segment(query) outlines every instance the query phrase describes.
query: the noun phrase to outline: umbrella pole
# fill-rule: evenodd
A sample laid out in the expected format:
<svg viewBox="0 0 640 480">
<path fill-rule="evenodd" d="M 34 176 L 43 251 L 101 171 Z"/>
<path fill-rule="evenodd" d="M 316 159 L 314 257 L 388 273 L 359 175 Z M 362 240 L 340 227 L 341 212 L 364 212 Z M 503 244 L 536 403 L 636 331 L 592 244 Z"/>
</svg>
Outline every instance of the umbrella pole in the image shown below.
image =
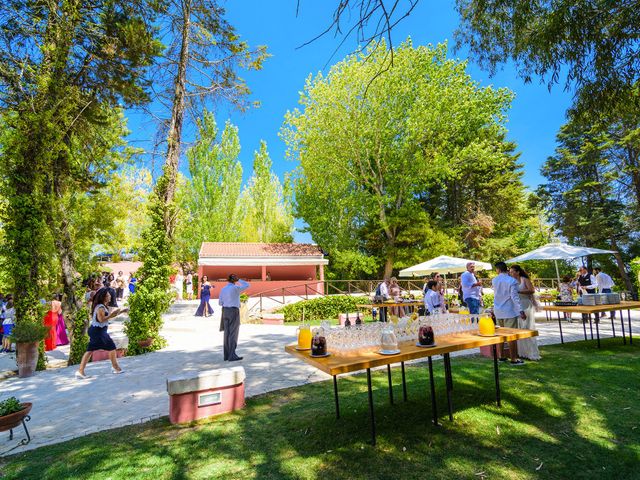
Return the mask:
<svg viewBox="0 0 640 480">
<path fill-rule="evenodd" d="M 559 270 L 557 260 L 554 260 L 555 268 L 557 277 L 558 285 L 558 289 L 559 291 L 560 281 Z"/>
</svg>

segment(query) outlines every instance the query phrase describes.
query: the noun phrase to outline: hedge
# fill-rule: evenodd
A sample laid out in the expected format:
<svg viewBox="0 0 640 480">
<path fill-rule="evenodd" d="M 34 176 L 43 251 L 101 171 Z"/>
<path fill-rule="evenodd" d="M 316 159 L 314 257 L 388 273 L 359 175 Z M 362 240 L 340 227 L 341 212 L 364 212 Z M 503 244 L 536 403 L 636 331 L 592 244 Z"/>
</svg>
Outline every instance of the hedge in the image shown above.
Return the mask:
<svg viewBox="0 0 640 480">
<path fill-rule="evenodd" d="M 337 318 L 340 313 L 355 312 L 357 304 L 363 303 L 363 297 L 358 297 L 343 295 L 332 295 L 328 296 L 302 301 L 286 305 L 277 311 L 284 314 L 284 322 L 297 322 L 302 321 L 303 309 L 306 321 L 333 319 Z"/>
</svg>

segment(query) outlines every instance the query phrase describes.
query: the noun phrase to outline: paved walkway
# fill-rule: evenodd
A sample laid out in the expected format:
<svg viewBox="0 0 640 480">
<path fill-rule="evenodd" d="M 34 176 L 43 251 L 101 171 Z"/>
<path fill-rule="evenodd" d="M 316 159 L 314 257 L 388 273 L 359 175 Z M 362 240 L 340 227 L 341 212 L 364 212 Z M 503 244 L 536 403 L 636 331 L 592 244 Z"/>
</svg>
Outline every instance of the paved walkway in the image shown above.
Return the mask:
<svg viewBox="0 0 640 480">
<path fill-rule="evenodd" d="M 203 318 L 192 317 L 195 303 L 185 302 L 174 306 L 166 316 L 163 334 L 170 342 L 167 348 L 146 355 L 121 359 L 124 375 L 112 375 L 109 361 L 88 365 L 87 372 L 92 378 L 78 381 L 73 375 L 75 367 L 48 370 L 28 379 L 10 378 L 1 382 L 2 398 L 14 395 L 25 401 L 33 402 L 32 419 L 28 424 L 33 442 L 10 452 L 14 453 L 67 440 L 94 432 L 142 422 L 168 415 L 168 398 L 166 392 L 166 377 L 176 372 L 193 371 L 222 367 L 230 365 L 222 361 L 222 333 L 218 331 L 219 317 Z M 256 325 L 242 325 L 238 353 L 246 358 L 232 365 L 243 365 L 247 372 L 246 395 L 253 396 L 267 392 L 327 379 L 326 375 L 282 352 L 284 345 L 296 341 L 296 327 Z M 539 323 L 540 344 L 552 344 L 560 341 L 557 323 Z M 576 322 L 563 324 L 565 342 L 583 340 L 582 324 Z M 7 432 L 0 434 L 0 456 L 16 445 L 23 434 L 19 427 L 13 441 L 9 441 Z M 640 312 L 633 314 L 633 326 L 640 343 Z M 611 324 L 608 319 L 602 323 L 601 337 L 611 336 Z M 619 320 L 615 327 L 619 335 Z"/>
</svg>

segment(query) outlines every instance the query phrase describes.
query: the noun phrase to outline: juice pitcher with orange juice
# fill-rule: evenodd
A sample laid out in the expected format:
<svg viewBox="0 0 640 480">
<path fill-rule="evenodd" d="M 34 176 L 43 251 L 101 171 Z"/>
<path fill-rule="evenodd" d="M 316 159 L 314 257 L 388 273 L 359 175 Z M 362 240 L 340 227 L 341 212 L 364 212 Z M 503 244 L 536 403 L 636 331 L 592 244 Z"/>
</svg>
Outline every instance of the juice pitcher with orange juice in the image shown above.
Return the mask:
<svg viewBox="0 0 640 480">
<path fill-rule="evenodd" d="M 297 350 L 307 350 L 311 349 L 312 334 L 311 329 L 309 324 L 302 324 L 297 328 L 298 341 Z"/>
<path fill-rule="evenodd" d="M 495 335 L 495 325 L 490 315 L 486 314 L 482 314 L 479 321 L 478 325 L 479 335 L 485 335 L 490 336 Z"/>
</svg>

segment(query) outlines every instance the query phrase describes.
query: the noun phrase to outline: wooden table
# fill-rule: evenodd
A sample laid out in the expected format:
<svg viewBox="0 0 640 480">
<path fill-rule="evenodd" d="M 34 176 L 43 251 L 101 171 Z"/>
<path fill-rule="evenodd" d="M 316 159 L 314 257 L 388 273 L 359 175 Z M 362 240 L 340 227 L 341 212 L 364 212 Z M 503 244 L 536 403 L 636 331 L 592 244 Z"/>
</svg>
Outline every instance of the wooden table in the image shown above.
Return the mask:
<svg viewBox="0 0 640 480">
<path fill-rule="evenodd" d="M 444 335 L 436 338 L 436 346 L 429 348 L 418 347 L 414 342 L 404 342 L 399 344 L 400 353 L 393 355 L 382 355 L 374 351 L 350 352 L 345 354 L 333 353 L 328 357 L 314 358 L 310 356 L 310 350 L 298 351 L 295 344 L 284 347 L 286 352 L 299 358 L 333 377 L 336 418 L 340 417 L 337 375 L 364 370 L 367 372 L 367 379 L 372 438 L 372 444 L 375 445 L 376 436 L 371 373 L 372 368 L 387 366 L 390 403 L 394 403 L 391 375 L 391 364 L 401 363 L 404 401 L 407 401 L 407 394 L 404 362 L 427 357 L 430 381 L 433 425 L 438 425 L 438 418 L 432 360 L 433 355 L 443 355 L 444 361 L 449 419 L 453 420 L 452 394 L 453 386 L 450 357 L 450 353 L 485 346 L 492 346 L 497 406 L 501 406 L 498 361 L 496 344 L 537 336 L 538 332 L 534 330 L 515 329 L 500 327 L 494 337 L 482 337 L 477 335 L 477 331 Z"/>
<path fill-rule="evenodd" d="M 372 309 L 377 308 L 381 312 L 380 317 L 380 321 L 384 321 L 388 321 L 388 316 L 387 307 L 411 307 L 411 311 L 415 307 L 420 307 L 424 306 L 423 301 L 413 301 L 411 302 L 378 303 L 358 304 L 356 306 L 357 308 L 368 309 Z M 384 315 L 382 315 L 383 310 L 384 311 Z M 384 320 L 381 318 L 384 316 Z"/>
<path fill-rule="evenodd" d="M 627 310 L 629 337 L 630 345 L 633 341 L 630 311 L 633 309 L 640 309 L 640 301 L 624 301 L 619 304 L 613 304 L 589 306 L 582 305 L 570 306 L 564 306 L 546 305 L 542 308 L 547 312 L 557 312 L 558 323 L 561 337 L 561 343 L 564 343 L 560 313 L 576 313 L 586 315 L 589 321 L 590 327 L 590 335 L 592 340 L 594 339 L 593 334 L 592 314 L 595 318 L 597 345 L 600 349 L 599 321 L 601 312 L 620 311 L 620 317 L 624 344 L 626 344 L 626 339 L 623 310 Z M 585 340 L 588 340 L 585 321 L 583 318 L 583 328 Z M 612 316 L 611 321 L 614 338 L 615 332 L 614 320 Z"/>
</svg>

